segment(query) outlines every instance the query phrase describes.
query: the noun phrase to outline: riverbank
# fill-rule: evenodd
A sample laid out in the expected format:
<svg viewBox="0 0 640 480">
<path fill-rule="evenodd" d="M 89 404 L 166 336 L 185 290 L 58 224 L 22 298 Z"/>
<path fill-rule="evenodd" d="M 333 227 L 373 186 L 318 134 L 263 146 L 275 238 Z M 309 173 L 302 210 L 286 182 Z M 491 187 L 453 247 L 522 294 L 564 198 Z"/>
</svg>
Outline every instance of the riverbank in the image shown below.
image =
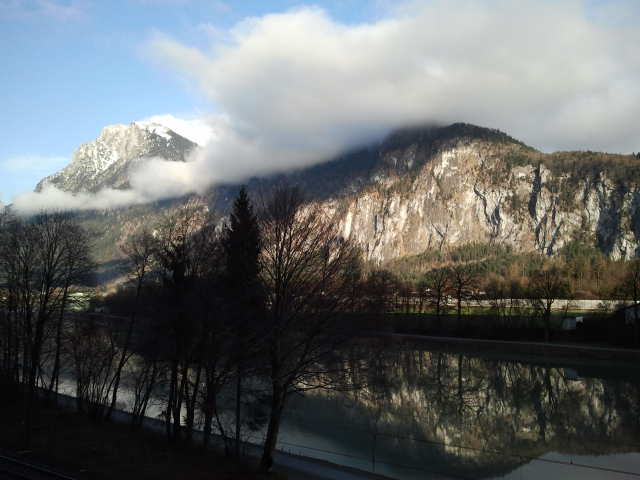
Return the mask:
<svg viewBox="0 0 640 480">
<path fill-rule="evenodd" d="M 194 431 L 192 444 L 171 445 L 167 444 L 161 420 L 146 417 L 142 429 L 132 431 L 129 426 L 129 413 L 115 410 L 113 421 L 96 423 L 90 421 L 86 415 L 75 412 L 75 398 L 60 393 L 57 397 L 58 404 L 43 402 L 39 407 L 39 417 L 34 429 L 31 448 L 24 450 L 22 442 L 23 432 L 22 409 L 17 397 L 4 399 L 0 404 L 4 411 L 13 411 L 13 415 L 4 417 L 0 430 L 0 453 L 27 463 L 48 467 L 76 480 L 104 480 L 116 478 L 120 480 L 163 479 L 226 479 L 339 480 L 389 480 L 385 477 L 321 460 L 276 451 L 273 473 L 267 475 L 255 472 L 261 450 L 258 445 L 244 444 L 245 456 L 239 461 L 226 457 L 212 448 L 206 452 L 200 447 L 202 432 Z"/>
<path fill-rule="evenodd" d="M 145 429 L 133 433 L 127 425 L 116 422 L 93 423 L 84 415 L 74 412 L 67 408 L 41 403 L 38 418 L 34 426 L 31 447 L 25 451 L 23 447 L 23 425 L 20 404 L 9 405 L 3 404 L 5 411 L 12 410 L 12 415 L 5 415 L 0 430 L 0 448 L 14 457 L 29 463 L 47 465 L 75 479 L 105 480 L 110 479 L 131 480 L 171 478 L 208 479 L 212 478 L 229 479 L 262 479 L 268 477 L 252 472 L 249 466 L 209 452 L 205 455 L 197 449 L 189 446 L 171 446 L 156 432 Z"/>
<path fill-rule="evenodd" d="M 434 336 L 415 334 L 394 333 L 379 331 L 377 332 L 365 332 L 366 336 L 387 338 L 399 340 L 408 340 L 417 341 L 431 347 L 442 348 L 450 351 L 461 350 L 467 353 L 474 352 L 496 354 L 508 357 L 515 355 L 522 358 L 551 360 L 556 359 L 564 364 L 591 362 L 605 363 L 609 365 L 622 364 L 629 366 L 640 360 L 640 349 L 619 348 L 595 345 L 563 343 L 497 340 L 441 336 Z"/>
</svg>

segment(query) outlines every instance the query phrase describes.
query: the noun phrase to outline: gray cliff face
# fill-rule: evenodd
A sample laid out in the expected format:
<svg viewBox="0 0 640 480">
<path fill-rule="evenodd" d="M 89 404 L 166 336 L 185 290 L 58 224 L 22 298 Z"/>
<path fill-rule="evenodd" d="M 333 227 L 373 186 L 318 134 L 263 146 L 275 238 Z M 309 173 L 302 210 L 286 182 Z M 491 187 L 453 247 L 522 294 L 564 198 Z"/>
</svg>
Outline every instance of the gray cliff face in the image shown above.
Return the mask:
<svg viewBox="0 0 640 480">
<path fill-rule="evenodd" d="M 614 258 L 627 258 L 640 254 L 640 189 L 637 183 L 614 180 L 605 167 L 594 174 L 548 167 L 533 159 L 544 154 L 530 152 L 530 160 L 514 164 L 507 161 L 513 154 L 523 150 L 520 146 L 473 140 L 450 142 L 431 155 L 420 159 L 420 144 L 410 144 L 401 149 L 381 152 L 381 168 L 371 176 L 371 184 L 358 193 L 343 199 L 326 202 L 327 209 L 334 214 L 344 236 L 352 239 L 362 246 L 365 256 L 378 264 L 396 258 L 473 242 L 510 245 L 517 251 L 538 251 L 551 256 L 573 239 L 592 239 L 603 252 Z M 400 169 L 383 168 L 390 165 Z"/>
<path fill-rule="evenodd" d="M 128 125 L 115 125 L 105 127 L 95 141 L 84 143 L 73 154 L 71 163 L 62 170 L 40 181 L 36 187 L 36 191 L 40 191 L 47 186 L 51 185 L 68 192 L 77 193 L 81 191 L 94 192 L 104 187 L 117 188 L 127 188 L 131 169 L 144 159 L 158 157 L 173 161 L 183 161 L 196 144 L 161 125 L 145 122 L 136 122 Z"/>
</svg>

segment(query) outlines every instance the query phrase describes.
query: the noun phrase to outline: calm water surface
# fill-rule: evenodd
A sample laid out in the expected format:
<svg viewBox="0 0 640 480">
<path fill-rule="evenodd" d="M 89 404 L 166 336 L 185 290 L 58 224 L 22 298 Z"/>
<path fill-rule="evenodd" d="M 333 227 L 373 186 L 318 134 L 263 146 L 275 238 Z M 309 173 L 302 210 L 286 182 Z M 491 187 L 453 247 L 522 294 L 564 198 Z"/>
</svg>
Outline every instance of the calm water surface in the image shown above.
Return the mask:
<svg viewBox="0 0 640 480">
<path fill-rule="evenodd" d="M 526 479 L 640 479 L 640 366 L 554 360 L 499 359 L 480 355 L 432 350 L 420 343 L 395 343 L 385 345 L 369 344 L 358 351 L 349 364 L 356 367 L 351 380 L 362 388 L 345 392 L 331 392 L 316 390 L 292 397 L 287 406 L 278 449 L 401 479 L 448 478 L 521 480 Z M 122 407 L 126 409 L 130 392 L 125 386 L 120 396 Z M 148 415 L 160 417 L 161 402 L 151 405 Z M 74 384 L 69 379 L 64 384 L 65 393 L 74 395 Z M 258 431 L 249 440 L 259 443 L 261 435 Z"/>
<path fill-rule="evenodd" d="M 630 479 L 640 476 L 640 368 L 593 363 L 585 364 L 517 360 L 504 360 L 469 354 L 431 351 L 420 345 L 401 344 L 378 350 L 354 378 L 365 388 L 345 393 L 315 391 L 291 399 L 281 434 L 281 449 L 402 479 L 444 478 L 567 479 Z"/>
</svg>

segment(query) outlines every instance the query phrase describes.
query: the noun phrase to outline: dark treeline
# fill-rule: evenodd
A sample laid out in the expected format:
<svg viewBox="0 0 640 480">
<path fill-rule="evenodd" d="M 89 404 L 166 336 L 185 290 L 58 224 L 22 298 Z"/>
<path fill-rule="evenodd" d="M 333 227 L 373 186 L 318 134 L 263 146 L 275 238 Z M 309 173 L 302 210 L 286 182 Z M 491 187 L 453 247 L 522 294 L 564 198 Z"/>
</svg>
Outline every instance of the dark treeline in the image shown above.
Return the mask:
<svg viewBox="0 0 640 480">
<path fill-rule="evenodd" d="M 29 443 L 32 421 L 37 415 L 37 398 L 59 390 L 61 374 L 74 383 L 78 409 L 99 424 L 112 418 L 116 408 L 129 410 L 132 428 L 139 428 L 159 400 L 168 443 L 193 443 L 193 429 L 202 428 L 204 449 L 209 445 L 212 432 L 221 435 L 227 455 L 240 455 L 242 442 L 257 432 L 264 432 L 264 450 L 260 464 L 261 471 L 270 469 L 284 409 L 291 394 L 317 388 L 344 388 L 348 365 L 335 354 L 350 338 L 350 330 L 339 324 L 340 312 L 353 311 L 361 273 L 359 250 L 339 236 L 335 225 L 320 208 L 306 203 L 297 189 L 285 186 L 276 189 L 256 209 L 242 188 L 229 219 L 221 228 L 204 204 L 192 201 L 167 213 L 153 228 L 136 230 L 121 246 L 127 260 L 129 281 L 105 298 L 93 301 L 94 313 L 73 312 L 70 299 L 93 268 L 87 234 L 67 215 L 43 215 L 29 221 L 3 217 L 1 251 L 2 305 L 0 321 L 1 376 L 8 390 L 24 392 L 26 413 L 25 444 Z"/>
<path fill-rule="evenodd" d="M 57 392 L 62 368 L 64 338 L 69 332 L 66 314 L 72 309 L 77 301 L 78 285 L 86 284 L 94 267 L 89 254 L 90 246 L 87 234 L 66 214 L 41 214 L 27 221 L 5 215 L 0 216 L 0 300 L 0 384 L 19 385 L 23 397 L 25 432 L 25 444 L 29 446 L 36 407 L 36 398 L 40 390 L 47 392 Z"/>
</svg>

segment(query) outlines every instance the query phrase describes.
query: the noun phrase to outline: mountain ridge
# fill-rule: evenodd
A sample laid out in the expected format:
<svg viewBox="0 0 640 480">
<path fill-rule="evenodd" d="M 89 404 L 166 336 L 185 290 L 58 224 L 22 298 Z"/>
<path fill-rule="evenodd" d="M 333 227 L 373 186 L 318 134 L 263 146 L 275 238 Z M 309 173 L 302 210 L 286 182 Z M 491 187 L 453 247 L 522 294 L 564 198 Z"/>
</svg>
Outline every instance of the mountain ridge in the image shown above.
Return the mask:
<svg viewBox="0 0 640 480">
<path fill-rule="evenodd" d="M 463 123 L 446 126 L 413 127 L 396 130 L 377 143 L 361 147 L 312 167 L 246 180 L 246 185 L 254 197 L 266 193 L 275 185 L 283 182 L 298 185 L 311 201 L 319 202 L 345 236 L 357 242 L 368 260 L 380 264 L 398 258 L 475 242 L 507 245 L 518 251 L 535 251 L 552 256 L 564 245 L 579 238 L 594 245 L 611 258 L 635 257 L 640 251 L 640 161 L 631 155 L 617 155 L 586 151 L 543 153 L 500 131 Z M 173 208 L 192 196 L 142 206 L 130 207 L 111 213 L 94 213 L 92 222 L 108 224 L 108 245 L 115 246 L 144 218 L 149 222 L 167 208 Z M 219 214 L 227 214 L 240 185 L 215 185 L 200 198 Z M 127 188 L 126 173 L 129 167 L 120 165 L 116 176 L 102 175 L 96 185 Z M 172 153 L 158 152 L 164 158 L 182 161 L 196 145 L 185 139 Z M 169 145 L 168 140 L 152 132 L 144 134 L 159 146 Z M 57 183 L 73 193 L 78 187 L 69 176 L 69 183 Z M 118 251 L 112 250 L 105 258 L 117 257 Z M 164 132 L 173 140 L 173 132 Z"/>
</svg>

